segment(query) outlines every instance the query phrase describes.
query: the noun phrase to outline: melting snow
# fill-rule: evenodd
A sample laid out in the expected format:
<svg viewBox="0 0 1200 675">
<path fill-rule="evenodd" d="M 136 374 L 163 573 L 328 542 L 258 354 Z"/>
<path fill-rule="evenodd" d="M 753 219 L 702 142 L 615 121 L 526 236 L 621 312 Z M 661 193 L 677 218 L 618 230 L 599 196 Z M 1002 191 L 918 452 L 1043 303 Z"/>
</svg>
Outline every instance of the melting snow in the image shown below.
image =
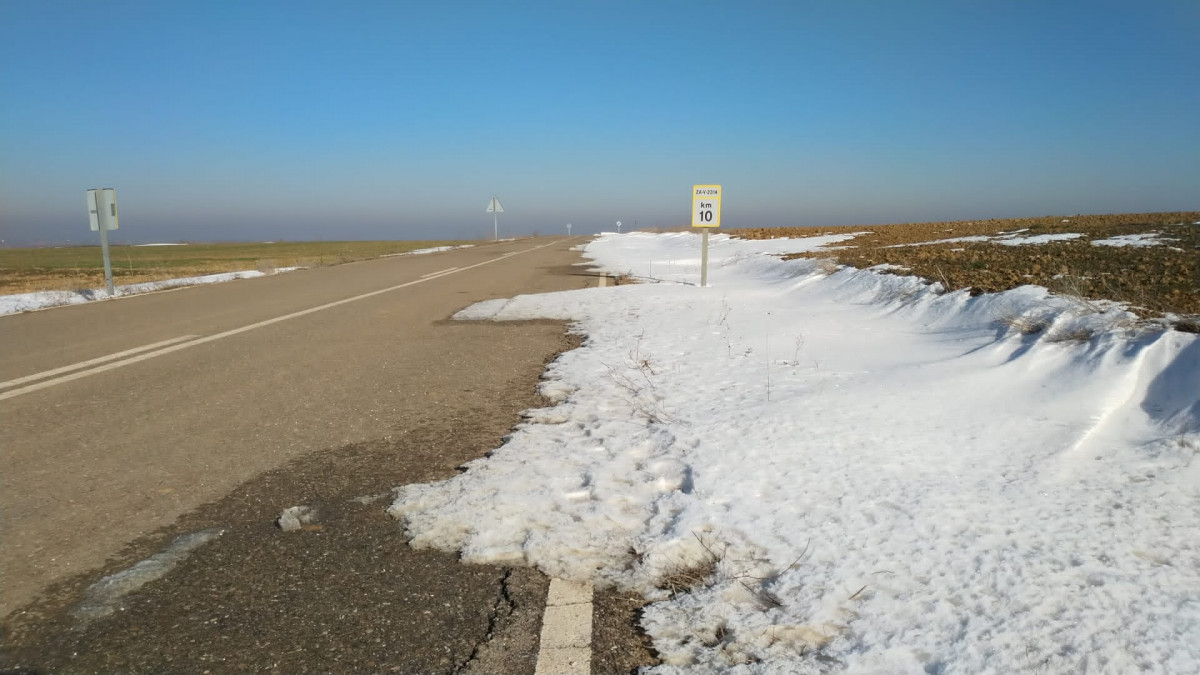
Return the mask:
<svg viewBox="0 0 1200 675">
<path fill-rule="evenodd" d="M 599 236 L 585 251 L 605 273 L 648 272 L 666 282 L 491 300 L 461 311 L 460 319 L 570 319 L 587 341 L 549 366 L 541 389 L 558 405 L 532 411 L 503 446 L 450 481 L 399 488 L 391 508 L 416 545 L 459 551 L 467 562 L 525 562 L 554 576 L 638 589 L 655 600 L 641 619 L 665 662 L 657 672 L 816 673 L 843 666 L 850 672 L 1198 672 L 1200 660 L 1200 338 L 1140 322 L 1116 304 L 1084 306 L 1035 286 L 974 297 L 911 277 L 829 266 L 810 260 L 782 261 L 765 253 L 812 250 L 837 238 L 757 242 L 712 236 L 709 288 L 698 288 L 699 237 L 691 233 Z M 672 573 L 710 567 L 714 572 L 698 588 L 673 596 L 660 588 Z"/>
<path fill-rule="evenodd" d="M 940 239 L 923 242 L 907 243 L 888 246 L 888 248 L 893 248 L 928 245 L 933 244 L 979 242 L 990 242 L 1010 246 L 1044 244 L 1049 242 L 1070 240 L 1082 237 L 1081 233 L 1063 233 L 1023 236 L 1018 233 L 1028 231 L 1023 229 L 1010 232 L 1002 232 L 996 235 L 978 235 Z"/>
<path fill-rule="evenodd" d="M 0 315 L 3 315 L 58 306 L 77 304 L 106 299 L 123 297 L 185 286 L 225 282 L 240 279 L 264 276 L 262 271 L 239 271 L 233 272 L 118 286 L 114 287 L 114 293 L 111 297 L 105 289 L 88 289 L 64 291 L 44 291 L 0 296 Z M 292 271 L 299 268 L 290 267 L 276 269 L 272 273 Z"/>
<path fill-rule="evenodd" d="M 1146 233 L 1114 236 L 1110 238 L 1092 241 L 1091 245 L 1101 246 L 1124 247 L 1128 246 L 1137 247 L 1148 247 L 1162 245 L 1167 241 L 1177 241 L 1173 239 L 1165 240 L 1161 238 L 1161 233 L 1152 232 Z"/>
<path fill-rule="evenodd" d="M 422 255 L 472 247 L 475 245 L 469 244 L 465 245 L 452 245 L 420 249 L 399 253 L 385 254 L 380 257 L 392 257 L 414 255 Z"/>
</svg>

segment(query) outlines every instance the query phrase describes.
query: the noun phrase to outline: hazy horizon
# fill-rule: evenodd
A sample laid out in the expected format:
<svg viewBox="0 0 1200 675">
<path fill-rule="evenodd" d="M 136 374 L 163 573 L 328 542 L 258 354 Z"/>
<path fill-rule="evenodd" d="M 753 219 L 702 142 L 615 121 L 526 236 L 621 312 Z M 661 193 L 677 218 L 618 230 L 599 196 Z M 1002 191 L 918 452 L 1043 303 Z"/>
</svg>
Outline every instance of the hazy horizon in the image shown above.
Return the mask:
<svg viewBox="0 0 1200 675">
<path fill-rule="evenodd" d="M 687 225 L 693 183 L 722 183 L 724 227 L 827 226 L 1200 209 L 1200 56 L 1192 45 L 1200 24 L 1200 3 L 1184 0 L 1014 3 L 866 2 L 447 3 L 317 2 L 193 3 L 81 2 L 11 0 L 0 5 L 0 237 L 6 245 L 95 243 L 83 208 L 86 188 L 116 187 L 121 213 L 115 242 L 413 239 L 474 239 L 492 236 L 492 216 L 483 211 L 494 193 L 503 203 L 500 236 L 598 231 Z"/>
</svg>

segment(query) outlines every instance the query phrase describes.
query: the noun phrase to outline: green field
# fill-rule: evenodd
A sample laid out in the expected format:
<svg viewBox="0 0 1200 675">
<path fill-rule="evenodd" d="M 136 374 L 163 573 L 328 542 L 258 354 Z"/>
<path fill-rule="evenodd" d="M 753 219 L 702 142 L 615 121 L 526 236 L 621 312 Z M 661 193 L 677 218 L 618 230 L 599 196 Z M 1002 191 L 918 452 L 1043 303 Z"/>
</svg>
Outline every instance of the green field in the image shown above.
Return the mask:
<svg viewBox="0 0 1200 675">
<path fill-rule="evenodd" d="M 470 244 L 464 241 L 347 241 L 329 242 L 227 243 L 154 246 L 110 246 L 110 255 L 115 284 L 120 285 L 223 272 L 249 270 L 269 271 L 280 267 L 311 267 L 338 264 L 433 247 Z M 102 254 L 99 246 L 81 247 L 29 248 L 11 248 L 0 250 L 0 295 L 47 290 L 70 290 L 104 287 Z"/>
</svg>

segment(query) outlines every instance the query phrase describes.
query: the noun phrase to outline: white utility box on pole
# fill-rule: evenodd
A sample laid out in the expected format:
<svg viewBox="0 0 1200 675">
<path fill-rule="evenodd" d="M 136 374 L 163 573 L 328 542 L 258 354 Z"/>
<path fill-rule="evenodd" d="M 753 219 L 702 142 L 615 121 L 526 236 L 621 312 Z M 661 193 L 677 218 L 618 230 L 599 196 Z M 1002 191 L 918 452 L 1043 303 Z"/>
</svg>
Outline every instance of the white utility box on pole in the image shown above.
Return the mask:
<svg viewBox="0 0 1200 675">
<path fill-rule="evenodd" d="M 485 212 L 488 213 L 493 213 L 494 217 L 494 239 L 498 241 L 498 214 L 504 211 L 497 197 L 494 194 Z"/>
<path fill-rule="evenodd" d="M 721 185 L 693 185 L 692 227 L 704 228 L 702 236 L 701 275 L 700 287 L 705 287 L 707 283 L 707 271 L 709 240 L 709 228 L 716 228 L 720 226 L 721 203 L 722 202 Z"/>
<path fill-rule="evenodd" d="M 107 291 L 110 298 L 114 295 L 114 288 L 109 250 L 108 230 L 118 230 L 118 221 L 115 189 L 111 188 L 87 189 L 87 203 L 89 214 L 90 229 L 100 233 L 102 251 Z"/>
</svg>

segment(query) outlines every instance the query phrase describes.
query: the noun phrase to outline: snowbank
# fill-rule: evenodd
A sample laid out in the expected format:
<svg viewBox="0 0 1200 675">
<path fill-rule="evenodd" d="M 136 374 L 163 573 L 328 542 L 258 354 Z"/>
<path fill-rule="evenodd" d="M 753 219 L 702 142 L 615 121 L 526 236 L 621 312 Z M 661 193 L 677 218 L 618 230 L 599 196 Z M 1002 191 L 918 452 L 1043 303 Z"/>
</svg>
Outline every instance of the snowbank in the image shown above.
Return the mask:
<svg viewBox="0 0 1200 675">
<path fill-rule="evenodd" d="M 240 271 L 118 286 L 114 286 L 114 292 L 111 297 L 105 289 L 89 289 L 65 291 L 46 291 L 0 296 L 0 315 L 3 315 L 52 307 L 84 303 L 99 300 L 128 296 L 185 286 L 225 282 L 234 280 L 264 276 L 265 273 L 258 271 Z M 290 267 L 277 269 L 271 273 L 277 273 L 291 271 L 300 268 Z"/>
<path fill-rule="evenodd" d="M 1082 304 L 1033 286 L 974 298 L 921 280 L 766 254 L 815 249 L 840 238 L 746 241 L 713 235 L 708 288 L 698 288 L 699 237 L 690 233 L 602 235 L 585 252 L 608 273 L 656 277 L 664 282 L 488 301 L 464 310 L 458 318 L 506 320 L 552 318 L 571 319 L 587 341 L 549 366 L 541 389 L 556 405 L 532 411 L 503 446 L 450 481 L 399 488 L 390 512 L 401 520 L 414 545 L 460 551 L 467 562 L 523 562 L 560 577 L 637 589 L 658 601 L 645 609 L 643 623 L 665 661 L 659 672 L 820 672 L 844 665 L 850 672 L 1199 671 L 1200 652 L 1200 343 L 1195 336 L 1140 323 L 1117 304 Z M 706 579 L 699 587 L 671 596 L 688 577 Z"/>
<path fill-rule="evenodd" d="M 467 244 L 463 245 L 451 245 L 419 249 L 398 253 L 385 254 L 380 257 L 391 257 L 415 255 L 423 255 L 448 251 L 473 247 L 473 244 Z"/>
</svg>

